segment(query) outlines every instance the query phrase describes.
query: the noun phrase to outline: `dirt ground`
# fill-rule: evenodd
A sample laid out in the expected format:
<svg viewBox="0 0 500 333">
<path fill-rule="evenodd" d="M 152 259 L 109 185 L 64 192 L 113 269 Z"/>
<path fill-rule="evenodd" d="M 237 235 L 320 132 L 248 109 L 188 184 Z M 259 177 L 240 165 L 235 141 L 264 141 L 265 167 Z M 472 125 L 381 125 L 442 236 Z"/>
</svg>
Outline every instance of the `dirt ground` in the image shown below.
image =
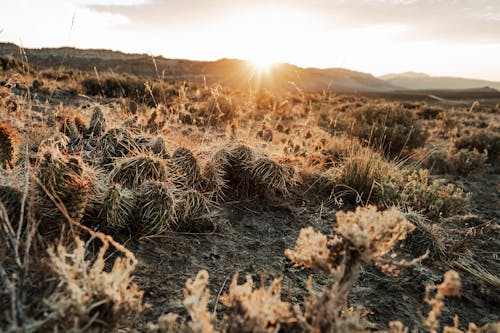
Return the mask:
<svg viewBox="0 0 500 333">
<path fill-rule="evenodd" d="M 155 320 L 162 314 L 173 312 L 184 314 L 182 290 L 187 279 L 195 276 L 198 271 L 205 269 L 210 273 L 210 310 L 215 308 L 220 319 L 223 308 L 217 297 L 225 292 L 234 274 L 239 273 L 242 280 L 246 274 L 251 274 L 255 281 L 263 281 L 268 284 L 274 277 L 283 277 L 283 298 L 301 304 L 306 293 L 306 278 L 314 272 L 293 267 L 284 254 L 285 249 L 293 248 L 301 228 L 309 226 L 328 234 L 336 225 L 335 214 L 340 208 L 330 202 L 320 202 L 309 195 L 304 195 L 305 188 L 297 188 L 289 198 L 274 202 L 258 198 L 223 204 L 216 219 L 219 227 L 216 231 L 204 234 L 174 233 L 151 239 L 138 240 L 125 233 L 115 234 L 114 238 L 122 243 L 135 254 L 139 262 L 135 275 L 135 281 L 140 289 L 144 291 L 144 300 L 152 306 L 144 317 L 140 326 L 145 327 L 146 322 Z M 400 320 L 416 333 L 424 330 L 417 313 L 426 314 L 429 309 L 423 301 L 425 286 L 441 282 L 444 272 L 451 268 L 458 269 L 463 283 L 460 299 L 446 299 L 440 324 L 452 325 L 454 315 L 458 315 L 462 327 L 471 322 L 482 324 L 500 321 L 500 289 L 457 266 L 454 259 L 447 261 L 424 262 L 396 277 L 386 276 L 376 268 L 369 266 L 363 267 L 359 280 L 355 285 L 349 299 L 349 306 L 364 309 L 368 319 L 374 323 L 374 329 L 386 329 L 389 321 Z M 500 276 L 500 177 L 497 167 L 491 166 L 484 172 L 466 177 L 447 176 L 449 180 L 474 194 L 470 210 L 464 218 L 448 221 L 447 231 L 452 232 L 457 230 L 462 253 L 470 253 L 477 262 L 495 276 Z M 318 290 L 328 283 L 328 278 L 315 273 L 313 287 Z M 68 102 L 67 96 L 61 92 L 60 96 L 53 96 L 54 104 L 60 101 Z M 70 101 L 75 105 L 83 105 L 89 101 L 84 99 Z M 415 254 L 403 247 L 400 251 L 408 256 Z M 34 110 L 43 111 L 43 103 L 34 106 Z M 351 209 L 349 202 L 341 209 Z"/>
<path fill-rule="evenodd" d="M 210 275 L 211 310 L 217 302 L 217 296 L 225 291 L 234 273 L 239 272 L 240 280 L 250 273 L 256 282 L 263 280 L 268 284 L 273 277 L 283 277 L 283 298 L 299 304 L 307 294 L 305 283 L 312 271 L 294 268 L 284 254 L 284 249 L 293 248 L 301 228 L 309 226 L 328 234 L 335 225 L 335 213 L 338 208 L 331 204 L 320 204 L 310 200 L 300 199 L 275 205 L 263 203 L 257 199 L 226 204 L 222 207 L 220 221 L 222 229 L 210 234 L 176 234 L 149 241 L 135 241 L 122 235 L 122 240 L 136 255 L 139 261 L 136 278 L 139 287 L 145 291 L 145 300 L 153 306 L 146 318 L 155 319 L 161 314 L 170 312 L 185 313 L 182 304 L 182 290 L 186 279 L 193 277 L 200 269 L 207 269 Z M 397 277 L 387 276 L 374 267 L 365 267 L 350 296 L 350 306 L 366 310 L 368 319 L 375 324 L 374 329 L 385 329 L 390 320 L 399 320 L 418 332 L 424 330 L 417 313 L 426 314 L 429 309 L 423 302 L 425 286 L 440 283 L 444 272 L 451 268 L 448 263 L 437 262 L 421 264 Z M 483 266 L 496 276 L 500 274 L 499 260 L 492 255 L 500 252 L 499 203 L 499 191 L 488 191 L 493 181 L 498 184 L 500 177 L 496 174 L 490 174 L 491 178 L 473 177 L 462 181 L 479 195 L 475 196 L 471 216 L 463 227 L 475 230 L 473 235 L 467 236 L 466 247 Z M 447 299 L 440 323 L 452 325 L 454 316 L 458 315 L 462 324 L 473 322 L 483 324 L 500 320 L 500 294 L 498 289 L 463 271 L 459 270 L 463 285 L 460 299 Z M 319 291 L 329 281 L 323 276 L 314 273 L 314 288 Z M 217 313 L 224 309 L 218 302 Z"/>
</svg>

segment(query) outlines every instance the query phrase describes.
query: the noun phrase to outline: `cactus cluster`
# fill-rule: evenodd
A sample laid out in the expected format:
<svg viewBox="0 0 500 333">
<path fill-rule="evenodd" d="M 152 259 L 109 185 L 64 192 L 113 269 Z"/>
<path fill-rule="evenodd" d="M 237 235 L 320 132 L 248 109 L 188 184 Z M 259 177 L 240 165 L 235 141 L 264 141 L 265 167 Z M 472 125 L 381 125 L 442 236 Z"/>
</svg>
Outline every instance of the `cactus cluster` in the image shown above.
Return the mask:
<svg viewBox="0 0 500 333">
<path fill-rule="evenodd" d="M 105 164 L 113 162 L 113 160 L 117 158 L 126 156 L 132 152 L 138 150 L 138 146 L 131 132 L 125 129 L 119 128 L 113 128 L 104 134 L 98 141 L 97 148 L 100 152 L 102 157 L 102 162 Z"/>
<path fill-rule="evenodd" d="M 136 205 L 134 191 L 125 187 L 123 187 L 119 184 L 112 184 L 103 194 L 100 203 L 98 214 L 99 219 L 106 221 L 106 227 L 112 230 L 127 228 L 130 222 L 133 218 L 133 215 L 136 209 Z"/>
<path fill-rule="evenodd" d="M 167 166 L 164 160 L 153 155 L 139 154 L 132 157 L 123 158 L 117 161 L 116 165 L 109 176 L 112 183 L 118 183 L 128 188 L 135 188 L 147 180 L 160 181 L 166 180 L 168 175 Z"/>
<path fill-rule="evenodd" d="M 7 168 L 11 168 L 14 166 L 16 155 L 16 135 L 14 131 L 10 125 L 4 122 L 0 122 L 0 167 Z"/>
<path fill-rule="evenodd" d="M 0 185 L 0 201 L 5 208 L 10 222 L 13 225 L 20 221 L 21 215 L 22 203 L 23 193 L 15 187 L 6 185 Z"/>
<path fill-rule="evenodd" d="M 56 148 L 44 150 L 38 169 L 38 175 L 39 182 L 37 188 L 37 212 L 44 225 L 49 229 L 53 227 L 52 223 L 64 221 L 67 218 L 66 213 L 73 220 L 78 221 L 82 218 L 94 192 L 96 177 L 94 170 L 85 165 L 79 157 L 65 155 Z"/>
<path fill-rule="evenodd" d="M 177 181 L 180 186 L 184 186 L 188 188 L 193 188 L 198 189 L 201 185 L 201 170 L 195 157 L 191 151 L 186 148 L 182 147 L 175 150 L 171 158 L 171 162 L 172 168 L 178 177 L 177 176 Z"/>
<path fill-rule="evenodd" d="M 98 106 L 99 107 L 95 107 L 92 113 L 87 134 L 90 136 L 99 137 L 105 133 L 106 129 L 106 119 L 103 112 L 102 108 Z"/>
<path fill-rule="evenodd" d="M 138 228 L 142 234 L 150 235 L 153 234 L 160 234 L 164 232 L 173 230 L 176 224 L 175 211 L 175 198 L 173 193 L 173 189 L 163 182 L 153 181 L 147 181 L 139 185 L 137 199 L 137 206 L 139 210 L 138 215 Z"/>
<path fill-rule="evenodd" d="M 176 217 L 178 224 L 177 229 L 183 231 L 196 232 L 214 229 L 213 221 L 210 215 L 210 208 L 211 204 L 207 198 L 201 193 L 195 190 L 182 191 L 176 205 Z"/>
</svg>

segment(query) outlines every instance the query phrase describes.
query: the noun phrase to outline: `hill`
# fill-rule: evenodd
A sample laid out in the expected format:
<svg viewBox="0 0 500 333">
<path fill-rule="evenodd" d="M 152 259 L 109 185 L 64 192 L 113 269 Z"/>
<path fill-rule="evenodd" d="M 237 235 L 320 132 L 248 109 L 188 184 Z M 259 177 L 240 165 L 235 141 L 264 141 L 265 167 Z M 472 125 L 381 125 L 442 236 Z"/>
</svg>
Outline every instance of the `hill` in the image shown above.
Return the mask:
<svg viewBox="0 0 500 333">
<path fill-rule="evenodd" d="M 283 63 L 274 65 L 267 71 L 259 71 L 248 61 L 233 59 L 222 59 L 215 61 L 196 61 L 181 59 L 172 59 L 144 54 L 128 54 L 116 51 L 97 49 L 79 49 L 67 47 L 59 48 L 25 49 L 26 56 L 31 64 L 41 68 L 51 68 L 56 69 L 62 67 L 92 72 L 112 71 L 116 73 L 159 78 L 172 81 L 185 80 L 212 83 L 219 83 L 236 88 L 262 87 L 270 89 L 285 90 L 293 90 L 297 87 L 305 91 L 317 91 L 330 90 L 344 92 L 378 92 L 391 91 L 399 88 L 383 80 L 377 78 L 370 74 L 358 72 L 340 68 L 320 69 L 316 68 L 305 68 Z M 0 56 L 20 57 L 19 46 L 9 43 L 0 43 Z"/>
<path fill-rule="evenodd" d="M 394 74 L 390 74 L 378 77 L 383 80 L 384 80 L 392 85 L 401 87 L 405 89 L 416 90 L 448 90 L 453 89 L 460 90 L 482 88 L 487 87 L 500 90 L 500 82 L 456 77 L 436 77 L 421 73 L 407 72 L 408 73 Z"/>
</svg>

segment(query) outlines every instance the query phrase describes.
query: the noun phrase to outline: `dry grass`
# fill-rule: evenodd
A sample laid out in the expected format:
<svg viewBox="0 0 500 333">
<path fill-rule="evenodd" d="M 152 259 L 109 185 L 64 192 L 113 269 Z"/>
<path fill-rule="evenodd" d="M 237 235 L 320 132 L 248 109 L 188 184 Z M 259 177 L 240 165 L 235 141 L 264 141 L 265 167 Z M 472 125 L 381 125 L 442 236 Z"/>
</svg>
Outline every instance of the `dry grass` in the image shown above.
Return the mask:
<svg viewBox="0 0 500 333">
<path fill-rule="evenodd" d="M 302 229 L 294 249 L 284 252 L 294 265 L 327 275 L 322 288 L 313 287 L 312 277 L 305 284 L 308 293 L 302 302 L 297 302 L 297 288 L 285 277 L 277 277 L 256 287 L 250 274 L 243 283 L 235 273 L 228 289 L 220 288 L 212 313 L 207 271 L 203 270 L 184 285 L 184 313 L 163 315 L 148 328 L 153 332 L 364 332 L 373 328 L 363 313 L 348 306 L 348 299 L 364 265 L 374 265 L 389 275 L 401 274 L 405 268 L 436 261 L 453 266 L 498 289 L 498 277 L 471 252 L 454 252 L 447 242 L 453 237 L 443 218 L 456 216 L 470 207 L 471 198 L 449 180 L 440 180 L 405 159 L 394 162 L 388 158 L 408 153 L 429 141 L 451 143 L 422 163 L 437 172 L 465 175 L 484 172 L 495 157 L 496 131 L 493 125 L 479 132 L 457 122 L 457 115 L 409 104 L 389 104 L 364 98 L 302 93 L 284 94 L 264 90 L 251 94 L 195 84 L 175 84 L 109 75 L 76 82 L 79 73 L 66 73 L 67 79 L 43 85 L 53 92 L 78 87 L 88 94 L 106 96 L 106 106 L 89 103 L 81 108 L 38 103 L 35 115 L 27 109 L 32 101 L 19 101 L 14 114 L 0 120 L 0 248 L 0 294 L 10 296 L 0 301 L 0 328 L 9 331 L 140 331 L 145 329 L 143 294 L 134 282 L 133 273 L 138 264 L 134 255 L 112 239 L 87 227 L 106 231 L 141 247 L 141 241 L 161 239 L 199 242 L 227 235 L 216 233 L 221 217 L 233 207 L 253 210 L 245 204 L 265 207 L 261 211 L 279 209 L 298 217 L 318 208 L 320 217 L 311 221 L 324 231 L 323 211 L 332 211 L 331 200 L 351 212 L 337 211 L 328 236 L 309 227 Z M 458 294 L 459 281 L 455 273 L 448 273 L 443 283 L 427 290 L 425 301 L 432 307 L 422 324 L 431 332 L 437 332 L 444 297 Z M 202 262 L 206 257 L 220 265 L 210 245 L 195 260 Z M 390 332 L 409 332 L 402 323 L 391 322 Z M 1 106 L 13 98 L 10 91 L 1 90 Z M 409 261 L 396 259 L 408 251 L 418 257 Z M 459 332 L 458 319 L 453 327 L 445 327 L 443 332 Z M 480 328 L 470 325 L 469 332 L 486 332 L 486 325 Z M 299 225 L 287 220 L 287 233 Z M 309 193 L 321 202 L 321 207 L 309 200 Z M 266 233 L 268 221 L 263 220 L 259 230 Z M 24 182 L 6 182 L 11 178 L 23 178 Z M 479 116 L 466 119 L 478 123 Z M 148 289 L 147 297 L 157 292 Z"/>
</svg>

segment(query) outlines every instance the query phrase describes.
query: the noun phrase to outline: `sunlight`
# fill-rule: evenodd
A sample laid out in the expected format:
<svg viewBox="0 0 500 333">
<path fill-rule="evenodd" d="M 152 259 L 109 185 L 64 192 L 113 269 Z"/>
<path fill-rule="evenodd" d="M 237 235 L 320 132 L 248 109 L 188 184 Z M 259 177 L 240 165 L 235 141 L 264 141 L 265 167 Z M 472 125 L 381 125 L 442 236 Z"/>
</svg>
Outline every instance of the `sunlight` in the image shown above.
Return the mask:
<svg viewBox="0 0 500 333">
<path fill-rule="evenodd" d="M 221 36 L 222 40 L 231 41 L 227 45 L 227 52 L 238 58 L 248 59 L 258 70 L 267 70 L 273 63 L 290 61 L 290 58 L 308 58 L 307 46 L 297 50 L 297 40 L 302 40 L 306 36 L 314 36 L 312 24 L 307 25 L 306 22 L 311 22 L 307 12 L 296 9 L 272 5 L 268 5 L 251 10 L 237 12 L 218 22 L 214 27 L 214 35 Z"/>
<path fill-rule="evenodd" d="M 250 60 L 250 62 L 256 71 L 265 72 L 269 71 L 274 63 L 274 61 L 265 57 L 256 57 Z"/>
</svg>

